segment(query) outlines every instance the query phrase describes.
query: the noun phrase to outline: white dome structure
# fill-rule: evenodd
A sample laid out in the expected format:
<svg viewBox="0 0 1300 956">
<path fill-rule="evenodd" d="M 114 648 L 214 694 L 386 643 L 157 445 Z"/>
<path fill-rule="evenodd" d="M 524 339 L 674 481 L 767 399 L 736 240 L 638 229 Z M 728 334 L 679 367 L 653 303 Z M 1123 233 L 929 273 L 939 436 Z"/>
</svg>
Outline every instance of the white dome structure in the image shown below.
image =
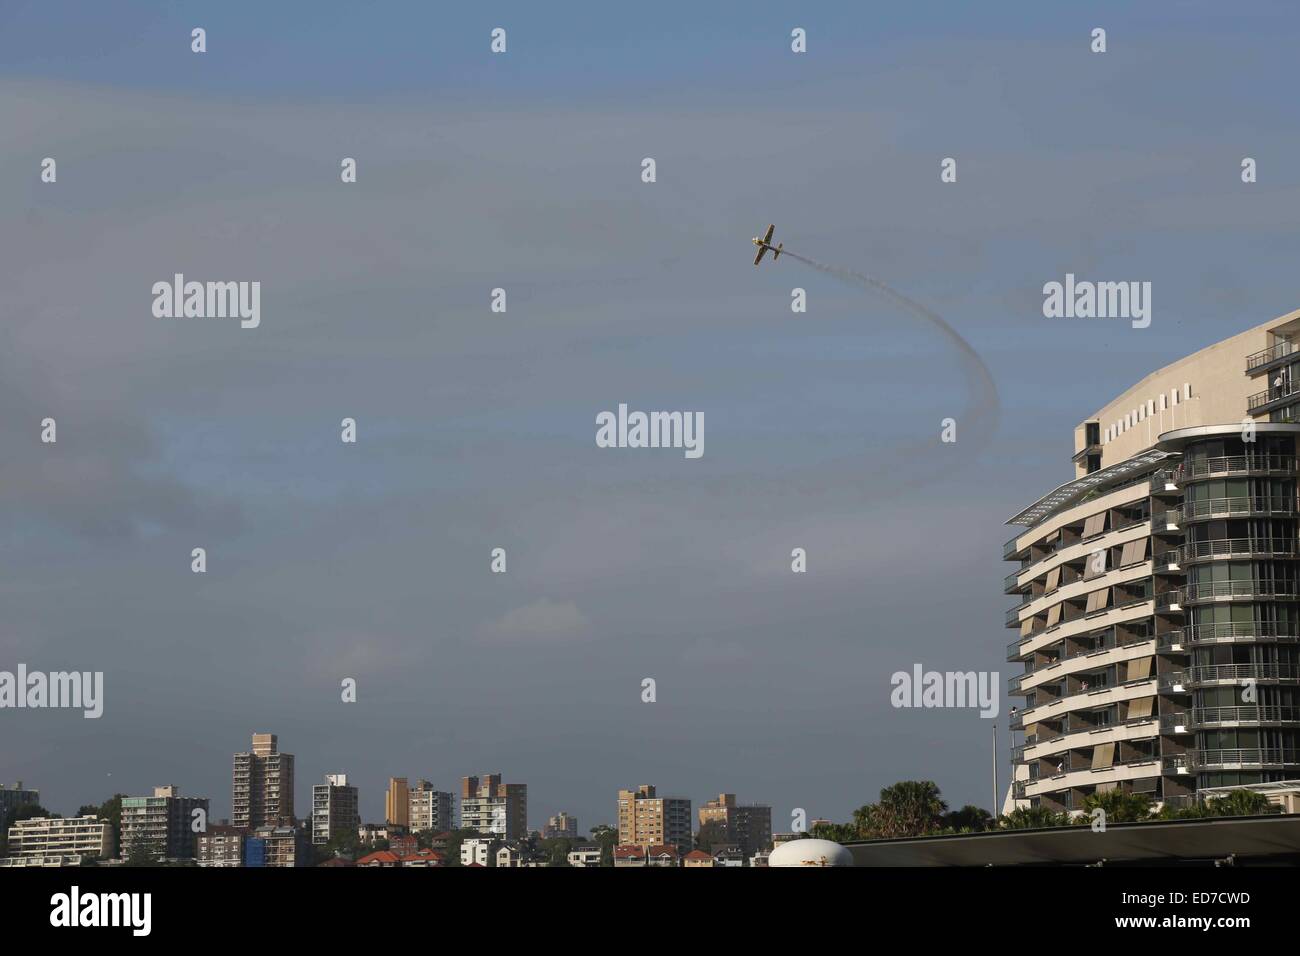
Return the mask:
<svg viewBox="0 0 1300 956">
<path fill-rule="evenodd" d="M 768 866 L 773 867 L 813 867 L 854 866 L 854 861 L 851 852 L 845 847 L 835 842 L 818 839 L 794 839 L 780 844 L 771 852 Z"/>
</svg>

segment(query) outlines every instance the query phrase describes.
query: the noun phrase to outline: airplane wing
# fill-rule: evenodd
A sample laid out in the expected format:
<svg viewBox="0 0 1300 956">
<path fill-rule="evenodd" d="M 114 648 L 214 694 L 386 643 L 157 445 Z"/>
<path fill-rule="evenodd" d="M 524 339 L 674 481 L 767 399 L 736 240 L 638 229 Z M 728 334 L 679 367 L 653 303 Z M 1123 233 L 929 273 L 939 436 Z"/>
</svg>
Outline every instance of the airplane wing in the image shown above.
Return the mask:
<svg viewBox="0 0 1300 956">
<path fill-rule="evenodd" d="M 770 243 L 771 238 L 773 237 L 774 229 L 774 224 L 770 224 L 767 230 L 763 240 L 764 244 Z"/>
<path fill-rule="evenodd" d="M 768 251 L 768 246 L 761 246 L 754 260 L 754 265 L 757 266 L 762 259 L 764 254 Z"/>
</svg>

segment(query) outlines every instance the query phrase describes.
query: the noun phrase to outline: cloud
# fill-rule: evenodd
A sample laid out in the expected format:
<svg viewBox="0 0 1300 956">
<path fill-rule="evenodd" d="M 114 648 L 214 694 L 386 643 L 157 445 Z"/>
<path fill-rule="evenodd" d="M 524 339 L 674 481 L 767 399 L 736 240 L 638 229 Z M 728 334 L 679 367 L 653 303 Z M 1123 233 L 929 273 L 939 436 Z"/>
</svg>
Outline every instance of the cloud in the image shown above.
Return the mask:
<svg viewBox="0 0 1300 956">
<path fill-rule="evenodd" d="M 480 639 L 486 643 L 499 644 L 549 645 L 579 642 L 589 639 L 592 634 L 591 624 L 573 601 L 556 602 L 544 597 L 538 601 L 512 610 L 484 626 L 480 631 Z"/>
</svg>

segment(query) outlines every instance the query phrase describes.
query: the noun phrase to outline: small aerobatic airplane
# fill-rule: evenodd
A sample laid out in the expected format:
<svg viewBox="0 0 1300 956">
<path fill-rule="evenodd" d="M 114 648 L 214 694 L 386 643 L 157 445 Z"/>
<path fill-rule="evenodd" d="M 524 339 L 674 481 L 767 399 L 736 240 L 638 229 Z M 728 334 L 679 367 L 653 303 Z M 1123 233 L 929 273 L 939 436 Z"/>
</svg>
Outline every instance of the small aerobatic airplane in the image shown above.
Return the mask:
<svg viewBox="0 0 1300 956">
<path fill-rule="evenodd" d="M 753 244 L 760 247 L 754 261 L 756 267 L 762 259 L 765 252 L 772 250 L 774 262 L 779 256 L 783 247 L 783 243 L 773 247 L 770 242 L 774 232 L 774 224 L 770 224 L 767 229 L 765 235 L 761 237 L 752 237 Z"/>
</svg>

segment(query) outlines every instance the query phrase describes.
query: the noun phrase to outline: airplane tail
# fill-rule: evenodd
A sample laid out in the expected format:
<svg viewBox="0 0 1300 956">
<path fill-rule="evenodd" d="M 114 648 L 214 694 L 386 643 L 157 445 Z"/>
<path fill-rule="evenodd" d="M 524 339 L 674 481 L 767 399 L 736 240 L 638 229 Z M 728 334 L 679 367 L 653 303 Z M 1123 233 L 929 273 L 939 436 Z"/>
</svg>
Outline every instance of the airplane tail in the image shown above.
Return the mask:
<svg viewBox="0 0 1300 956">
<path fill-rule="evenodd" d="M 777 246 L 773 251 L 773 259 L 774 261 L 779 258 L 783 247 L 783 243 Z"/>
</svg>

